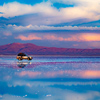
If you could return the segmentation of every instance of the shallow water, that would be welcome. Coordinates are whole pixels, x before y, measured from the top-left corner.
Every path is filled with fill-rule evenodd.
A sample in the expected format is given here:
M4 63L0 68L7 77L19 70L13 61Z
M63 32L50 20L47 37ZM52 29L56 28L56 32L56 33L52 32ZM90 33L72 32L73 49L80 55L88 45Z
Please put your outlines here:
M7 56L1 56L0 59L0 99L3 100L100 100L100 58L98 57L72 57L58 56L60 57L54 56L56 57L50 56L34 56L34 57L32 61L22 60L24 61L18 61L15 56L11 56L5 57Z

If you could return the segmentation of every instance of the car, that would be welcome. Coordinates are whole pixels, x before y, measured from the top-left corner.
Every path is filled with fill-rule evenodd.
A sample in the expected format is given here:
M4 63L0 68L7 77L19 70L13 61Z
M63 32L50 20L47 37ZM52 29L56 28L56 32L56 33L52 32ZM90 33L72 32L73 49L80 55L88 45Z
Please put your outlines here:
M28 56L24 53L19 53L16 58L16 59L21 60L25 59L30 60L34 59L32 58L34 57Z

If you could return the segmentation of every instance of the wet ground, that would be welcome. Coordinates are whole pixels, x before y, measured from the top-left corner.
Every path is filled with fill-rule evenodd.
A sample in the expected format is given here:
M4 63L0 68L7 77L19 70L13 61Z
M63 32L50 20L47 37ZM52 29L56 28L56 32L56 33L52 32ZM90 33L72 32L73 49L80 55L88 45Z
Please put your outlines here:
M22 60L24 61L18 61L15 56L11 56L5 57L7 56L1 56L0 59L0 99L3 100L100 100L100 57L72 57L58 56L60 57L54 56L32 56L34 57L32 61Z

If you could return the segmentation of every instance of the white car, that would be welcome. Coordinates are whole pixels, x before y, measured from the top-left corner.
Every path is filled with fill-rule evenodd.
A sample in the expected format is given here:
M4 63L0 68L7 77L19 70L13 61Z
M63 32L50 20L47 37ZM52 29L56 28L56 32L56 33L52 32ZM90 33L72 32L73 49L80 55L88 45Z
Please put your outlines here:
M28 56L27 55L23 53L19 53L16 58L19 60L27 59L28 60L32 60L33 58L34 57Z

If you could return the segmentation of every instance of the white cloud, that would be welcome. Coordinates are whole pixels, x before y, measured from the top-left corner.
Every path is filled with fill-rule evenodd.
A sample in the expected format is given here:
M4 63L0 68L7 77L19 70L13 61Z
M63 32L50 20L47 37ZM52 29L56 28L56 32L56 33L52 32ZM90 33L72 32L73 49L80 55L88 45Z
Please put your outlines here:
M75 3L80 5L76 5L73 7L62 8L58 9L52 6L52 3L50 1L46 2L44 2L34 5L21 4L17 2L16 2L5 4L2 6L0 6L0 12L3 12L0 16L7 17L5 18L19 16L19 15L32 14L37 14L35 13L39 14L37 15L35 19L37 20L37 22L41 23L42 22L42 23L47 25L61 23L69 22L74 20L81 19L87 19L89 21L99 20L100 18L100 9L99 11L100 5L100 1L98 0L93 1L87 0L89 1L83 0L71 0L72 3ZM71 1L67 0L62 0L62 2L66 2L67 3ZM42 20L38 20L38 19L37 16L41 16L39 18ZM34 21L35 20L31 20L31 22L33 21L34 24ZM61 0L57 0L60 2L61 2ZM43 19L41 19L42 17ZM42 21L43 20L43 23Z
M6 27L9 28L13 28L15 30L100 30L100 27L89 27L75 26L68 26L56 27L52 26L40 25L41 26L37 25L31 25L31 24L26 26L22 26L12 25L10 24Z
M50 14L50 15L54 13L52 12L55 12L53 7L51 7L51 3L48 2L44 3L44 2L39 4L33 5L35 6L25 4L21 4L17 2L13 2L13 3L4 4L3 6L0 6L0 10L4 13L2 14L0 14L0 16L7 17L5 18L12 17L26 14L37 13L41 13L39 14L43 13L41 14L48 14L46 15Z

